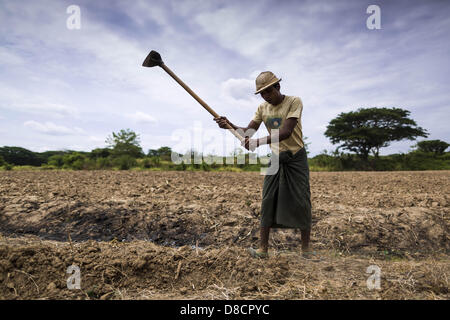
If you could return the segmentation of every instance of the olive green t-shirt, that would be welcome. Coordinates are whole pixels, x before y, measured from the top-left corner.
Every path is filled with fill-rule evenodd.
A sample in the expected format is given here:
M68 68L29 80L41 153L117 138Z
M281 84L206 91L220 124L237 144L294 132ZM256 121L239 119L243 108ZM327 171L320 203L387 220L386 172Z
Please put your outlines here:
M273 105L267 102L263 102L258 108L253 119L253 120L259 124L263 121L270 135L272 129L281 129L285 120L289 118L297 118L298 120L290 137L278 143L279 147L276 143L271 143L270 147L276 155L280 152L289 150L294 154L304 146L301 121L301 116L303 107L301 99L298 97L286 95L283 100L279 105Z

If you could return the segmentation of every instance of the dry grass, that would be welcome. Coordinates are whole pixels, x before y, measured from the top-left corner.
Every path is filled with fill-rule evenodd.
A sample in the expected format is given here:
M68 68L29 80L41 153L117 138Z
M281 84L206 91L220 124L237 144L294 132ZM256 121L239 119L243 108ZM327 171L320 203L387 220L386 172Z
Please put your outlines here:
M152 172L1 172L0 177L0 292L1 299L315 299L449 299L449 183L450 172L354 173L311 173L313 211L312 245L324 259L320 263L302 259L299 248L301 234L290 229L272 232L270 240L271 254L267 260L249 258L246 248L257 245L262 178L254 173ZM67 266L78 265L82 275L81 290L67 290ZM381 269L380 290L368 290L366 268L374 264Z

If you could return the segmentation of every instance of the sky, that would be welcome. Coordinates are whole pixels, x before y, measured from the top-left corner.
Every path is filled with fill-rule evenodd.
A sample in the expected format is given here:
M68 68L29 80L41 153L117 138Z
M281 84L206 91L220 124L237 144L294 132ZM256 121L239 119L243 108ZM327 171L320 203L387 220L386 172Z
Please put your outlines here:
M209 1L205 0L167 1L88 1L0 0L0 146L20 146L37 152L66 149L84 151L106 146L105 139L113 132L128 128L138 133L144 152L167 145L180 153L192 148L205 154L228 154L240 145L230 132L218 128L211 115L159 67L145 69L141 64L151 49L158 51L166 65L218 113L239 126L247 126L262 100L255 92L255 78L262 71L270 70L282 78L281 89L283 94L300 97L303 103L302 128L311 156L337 148L324 135L328 123L340 113L368 107L395 107L409 110L411 118L429 133L428 139L450 140L450 91L448 87L450 80L450 1L413 0L297 1ZM410 151L416 141L404 140L381 149L380 155ZM379 7L380 29L368 29L367 21L374 13L366 10L371 4ZM268 133L262 124L256 136L265 137ZM264 154L269 150L265 145L258 150ZM79 17L72 9L73 4L79 8Z

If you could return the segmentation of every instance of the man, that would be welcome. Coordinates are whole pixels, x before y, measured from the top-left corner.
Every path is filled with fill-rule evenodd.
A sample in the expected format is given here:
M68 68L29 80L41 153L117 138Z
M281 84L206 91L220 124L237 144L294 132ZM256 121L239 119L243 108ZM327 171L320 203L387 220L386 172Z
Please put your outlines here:
M251 131L256 132L263 121L270 135L259 139L250 139L251 135L247 133L243 145L246 149L251 151L264 144L270 144L272 151L271 161L279 161L279 169L274 175L266 175L264 179L260 235L260 247L256 250L249 248L250 254L254 257L264 258L268 257L268 242L271 228L297 228L301 229L302 255L306 258L312 258L313 254L309 249L311 222L311 210L309 176L309 170L302 132L301 117L303 107L300 98L292 96L283 95L280 91L280 80L271 71L264 71L256 79L256 94L260 94L265 101L258 108L253 119L246 128L236 126L225 117L213 118L221 128L226 128L226 122L235 130Z

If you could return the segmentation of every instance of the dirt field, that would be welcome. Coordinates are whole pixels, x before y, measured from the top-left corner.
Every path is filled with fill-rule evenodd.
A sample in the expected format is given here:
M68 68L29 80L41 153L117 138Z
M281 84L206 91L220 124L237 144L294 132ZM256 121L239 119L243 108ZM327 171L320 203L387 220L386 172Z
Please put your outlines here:
M450 171L428 172L379 172L311 173L311 185L313 212L312 246L324 259L318 263L302 259L300 253L300 233L293 230L277 230L271 234L269 260L251 259L245 249L251 246L257 248L261 195L263 178L257 173L205 172L95 171L2 171L0 175L0 299L449 299L449 251ZM66 269L73 264L80 268L81 289L68 290ZM369 290L367 280L371 275L365 271L373 264L381 269L380 289Z

